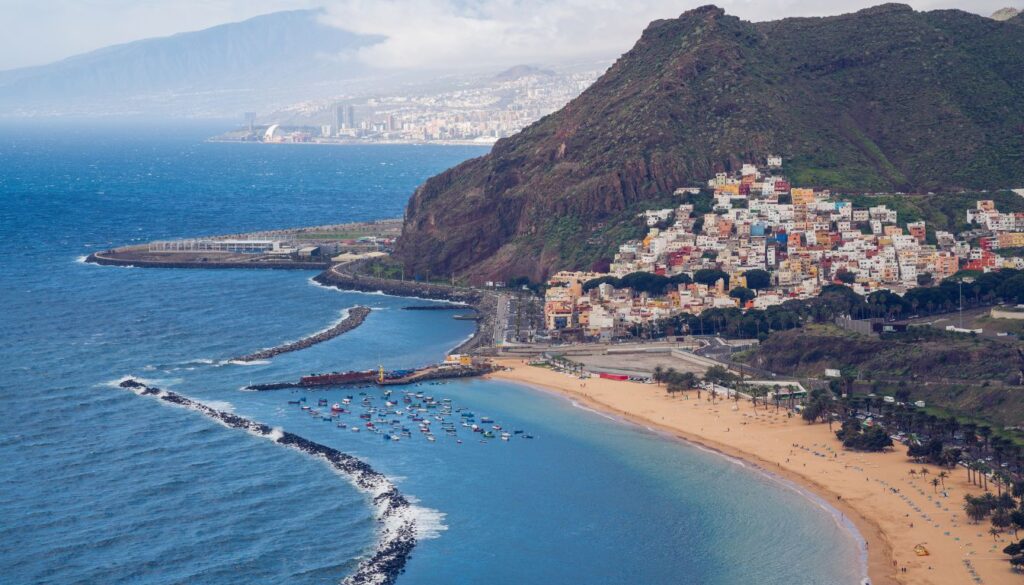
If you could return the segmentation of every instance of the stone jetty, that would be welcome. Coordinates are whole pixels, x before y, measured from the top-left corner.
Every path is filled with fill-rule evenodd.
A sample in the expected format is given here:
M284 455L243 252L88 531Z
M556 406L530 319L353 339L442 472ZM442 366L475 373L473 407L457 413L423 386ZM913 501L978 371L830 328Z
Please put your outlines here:
M356 306L348 310L347 316L334 326L297 341L266 349L246 355L233 358L234 361L248 362L258 360L269 359L280 354L300 350L336 337L354 329L363 323L372 310L366 306Z

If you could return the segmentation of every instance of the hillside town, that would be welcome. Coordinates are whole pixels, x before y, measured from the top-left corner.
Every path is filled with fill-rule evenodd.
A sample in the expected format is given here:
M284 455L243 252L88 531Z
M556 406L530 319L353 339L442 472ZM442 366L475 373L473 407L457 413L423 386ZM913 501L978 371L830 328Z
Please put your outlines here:
M883 289L899 295L914 287L936 284L962 270L981 271L1024 267L1021 255L997 253L1024 246L1024 213L1001 213L992 200L978 200L965 216L971 231L960 234L930 229L924 221L902 221L897 211L882 205L861 208L826 191L793 186L781 173L782 158L771 156L764 168L745 163L737 174L718 173L703 187L682 187L674 193L683 203L673 208L647 210L641 215L649 230L643 239L620 245L608 272L559 272L549 279L545 297L545 324L550 331L574 329L591 338L612 338L628 327L660 320L682 313L697 315L712 308L765 309L792 299L815 298L826 285L844 284L863 296ZM655 294L624 285L618 278L646 273L670 279L665 294Z

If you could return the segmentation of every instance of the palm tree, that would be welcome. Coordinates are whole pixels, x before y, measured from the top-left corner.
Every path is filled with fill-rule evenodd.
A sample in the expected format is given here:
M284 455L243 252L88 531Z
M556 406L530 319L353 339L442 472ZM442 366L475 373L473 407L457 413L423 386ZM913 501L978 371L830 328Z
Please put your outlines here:
M943 489L944 487L944 479L948 477L949 477L949 473L944 470L939 472L938 477L942 484Z
M664 380L664 370L661 365L657 365L653 371L653 378L659 387Z
M912 478L916 478L917 474L917 471L913 469L912 469L908 471L908 475Z
M933 478L930 483L933 485L933 489L934 493L937 493L938 487L940 484L940 480L937 478Z
M923 476L927 476L930 472L927 467L922 467L919 473Z
M993 536L994 543L996 541L996 537L1002 532L997 528L995 527L991 527L988 532L989 534Z

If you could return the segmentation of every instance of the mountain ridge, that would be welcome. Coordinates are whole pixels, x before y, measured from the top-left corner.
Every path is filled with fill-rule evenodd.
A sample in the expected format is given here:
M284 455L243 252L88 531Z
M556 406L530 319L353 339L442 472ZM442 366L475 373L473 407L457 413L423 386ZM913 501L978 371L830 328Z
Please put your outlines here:
M499 141L490 154L464 163L428 180L411 197L397 253L412 274L456 275L475 282L519 276L540 280L559 268L584 268L608 253L618 242L600 241L609 224L622 221L634 206L669 196L675 187L702 183L714 173L778 153L787 159L787 172L801 185L867 191L1012 187L1024 184L1024 166L1017 155L1024 150L1024 70L1024 35L1019 27L960 11L917 12L902 4L885 4L846 15L748 23L711 4L648 25L634 47L618 59L598 81L568 105L512 137Z
M187 110L191 105L211 102L208 98L219 94L236 95L245 109L256 108L246 103L254 94L287 92L289 86L328 79L346 79L365 73L367 67L354 57L358 49L380 42L383 37L351 33L319 22L322 8L276 12L200 30L118 44L77 55L49 64L0 72L0 105L9 111L66 113L69 101L80 102L78 110L121 113L126 107L139 109L176 107ZM239 110L232 107L223 109L236 115Z

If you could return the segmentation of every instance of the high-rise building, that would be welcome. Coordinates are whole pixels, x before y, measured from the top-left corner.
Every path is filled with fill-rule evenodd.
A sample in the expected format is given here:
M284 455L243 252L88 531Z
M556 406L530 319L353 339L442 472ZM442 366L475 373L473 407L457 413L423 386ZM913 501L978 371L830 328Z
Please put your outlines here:
M344 115L344 106L340 104L336 104L333 110L333 116L332 125L335 130L336 131L343 129Z
M244 117L246 126L249 133L253 133L255 129L256 112L245 112Z
M356 128L355 119L355 111L353 105L348 105L345 110L345 118L344 120L346 128L352 129Z

